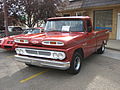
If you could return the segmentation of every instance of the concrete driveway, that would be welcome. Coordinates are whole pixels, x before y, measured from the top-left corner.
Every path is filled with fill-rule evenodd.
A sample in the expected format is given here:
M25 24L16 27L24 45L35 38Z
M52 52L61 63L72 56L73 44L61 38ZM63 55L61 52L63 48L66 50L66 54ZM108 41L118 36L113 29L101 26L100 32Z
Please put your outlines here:
M83 61L81 70L79 74L75 75L71 75L67 73L64 71L46 68L34 67L29 67L22 63L15 61L14 58L15 52L6 51L0 50L0 90L120 90L120 52L111 50L106 50L106 51L103 55L95 54L94 54Z

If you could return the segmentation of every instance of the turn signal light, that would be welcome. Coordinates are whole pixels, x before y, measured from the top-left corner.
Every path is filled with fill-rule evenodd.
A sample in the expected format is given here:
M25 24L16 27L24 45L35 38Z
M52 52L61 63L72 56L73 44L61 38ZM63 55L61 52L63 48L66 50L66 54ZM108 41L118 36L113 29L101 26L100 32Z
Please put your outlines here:
M24 42L24 40L20 40L20 42Z
M55 42L50 42L50 44L58 44Z
M63 46L65 44L63 42L59 41L43 41L42 44L45 45L50 45L59 46Z

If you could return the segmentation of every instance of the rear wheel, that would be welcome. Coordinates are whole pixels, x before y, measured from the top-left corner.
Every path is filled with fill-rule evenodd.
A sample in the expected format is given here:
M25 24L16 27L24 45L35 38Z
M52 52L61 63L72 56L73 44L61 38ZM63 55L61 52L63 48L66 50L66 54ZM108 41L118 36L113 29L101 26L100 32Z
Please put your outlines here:
M105 51L105 44L104 44L97 50L97 54L103 54Z
M68 70L69 73L74 74L78 74L80 72L81 66L82 57L81 56L78 52L74 52L76 53L74 54L71 62L70 67Z

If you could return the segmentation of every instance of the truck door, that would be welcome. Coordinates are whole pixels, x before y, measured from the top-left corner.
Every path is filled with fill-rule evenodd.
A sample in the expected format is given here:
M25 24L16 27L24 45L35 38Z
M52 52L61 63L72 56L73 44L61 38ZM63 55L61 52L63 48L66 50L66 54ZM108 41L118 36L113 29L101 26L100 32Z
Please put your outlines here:
M92 29L92 25L90 20L86 20L86 36L85 34L86 42L85 40L86 44L85 48L86 54L86 56L88 56L95 52L96 48L96 33L94 33L94 31Z

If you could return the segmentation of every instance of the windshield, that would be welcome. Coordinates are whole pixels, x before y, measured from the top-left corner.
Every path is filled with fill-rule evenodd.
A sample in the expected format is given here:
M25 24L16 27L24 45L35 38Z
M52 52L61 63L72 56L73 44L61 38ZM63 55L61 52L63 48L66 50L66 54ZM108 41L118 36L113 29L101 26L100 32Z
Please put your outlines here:
M33 28L35 29L27 29L22 33L25 34L31 34L40 33L40 29L39 29Z
M83 28L83 21L81 20L75 20L77 19L73 20L69 19L71 20L53 20L47 21L45 29L46 32L51 31L57 31L70 32L83 32L84 31Z

